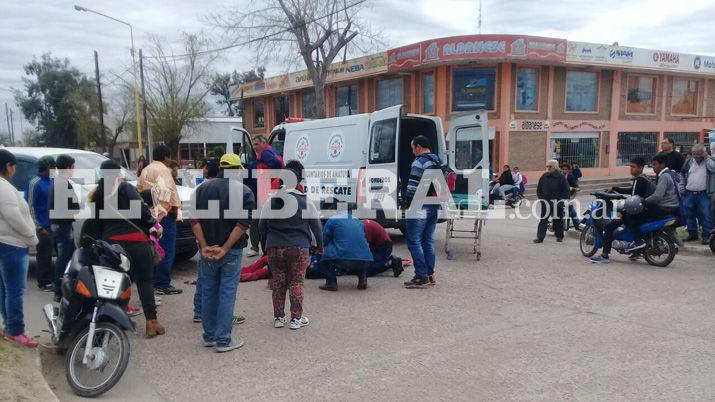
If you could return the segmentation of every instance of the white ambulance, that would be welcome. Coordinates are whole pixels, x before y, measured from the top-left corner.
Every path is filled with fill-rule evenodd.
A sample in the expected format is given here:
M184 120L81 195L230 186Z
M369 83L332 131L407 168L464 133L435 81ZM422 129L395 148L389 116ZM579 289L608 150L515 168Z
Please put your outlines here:
M446 142L442 122L439 117L425 115L405 114L401 105L391 107L370 113L307 121L282 123L273 129L268 139L269 143L287 162L294 159L300 161L306 169L304 185L310 198L321 200L321 208L337 201L355 205L365 202L365 193L373 193L367 199L371 208L375 210L378 221L386 227L402 227L400 205L406 191L411 165L414 159L411 149L411 140L418 135L426 136L431 144L431 150L457 173L457 191L467 192L465 174L474 175L475 170L489 169L489 149L487 115L485 111L476 111L452 117L450 131ZM488 184L485 180L476 186L486 194ZM476 172L479 178L489 176Z

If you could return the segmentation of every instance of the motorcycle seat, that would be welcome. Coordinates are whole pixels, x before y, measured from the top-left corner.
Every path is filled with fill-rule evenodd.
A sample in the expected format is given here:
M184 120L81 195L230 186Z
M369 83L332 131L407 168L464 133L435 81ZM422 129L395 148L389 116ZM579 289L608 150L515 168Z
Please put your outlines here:
M642 233L646 233L665 228L665 227L674 226L678 221L677 217L671 216L673 217L668 217L657 220L644 223L640 226L640 230Z

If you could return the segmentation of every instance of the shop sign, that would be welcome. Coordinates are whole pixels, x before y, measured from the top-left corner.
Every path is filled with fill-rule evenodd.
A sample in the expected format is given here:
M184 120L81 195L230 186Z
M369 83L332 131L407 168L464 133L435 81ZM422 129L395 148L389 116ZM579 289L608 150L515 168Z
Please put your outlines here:
M549 129L550 125L549 121L545 120L512 120L509 125L509 129L512 131L544 131Z
M391 71L415 67L420 65L421 55L421 44L411 45L389 50L388 53L388 70Z

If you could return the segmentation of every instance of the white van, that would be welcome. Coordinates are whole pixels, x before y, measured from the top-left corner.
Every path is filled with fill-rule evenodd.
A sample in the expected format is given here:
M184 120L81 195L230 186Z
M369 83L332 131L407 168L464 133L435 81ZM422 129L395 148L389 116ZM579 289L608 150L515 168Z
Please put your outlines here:
M273 129L268 140L270 145L287 161L294 159L300 161L306 169L305 179L306 191L312 199L321 199L321 205L333 201L358 204L368 185L371 192L381 191L380 197L373 198L371 208L376 209L377 220L386 227L402 227L399 206L406 190L411 166L414 159L411 149L411 140L418 135L426 136L430 141L432 151L457 173L457 190L467 191L465 176L484 166L487 170L486 176L478 172L477 177L488 177L489 161L487 114L483 111L466 113L453 118L448 137L450 145L448 150L441 119L435 116L403 114L402 104L371 113L299 122L283 123ZM392 207L399 213L385 213L389 205L381 202L386 199L395 200ZM484 181L477 186L487 194L488 181ZM386 215L399 217L386 219ZM468 155L455 160L460 155Z

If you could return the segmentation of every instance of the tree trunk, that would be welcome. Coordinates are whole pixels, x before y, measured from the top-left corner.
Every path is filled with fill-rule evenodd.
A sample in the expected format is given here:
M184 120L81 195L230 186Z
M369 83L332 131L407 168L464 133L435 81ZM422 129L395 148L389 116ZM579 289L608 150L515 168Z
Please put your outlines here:
M321 82L314 82L315 99L314 106L314 118L321 119L326 117L326 113L325 90L325 83Z

